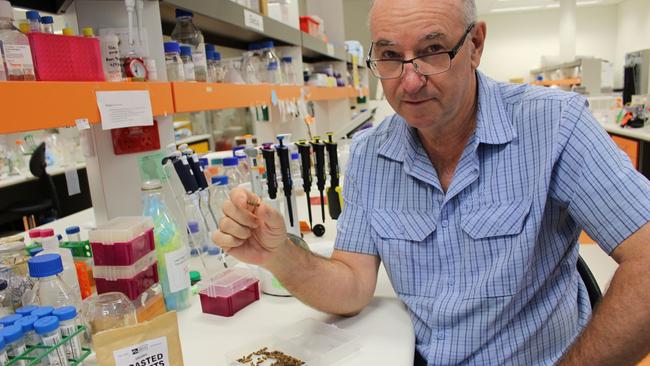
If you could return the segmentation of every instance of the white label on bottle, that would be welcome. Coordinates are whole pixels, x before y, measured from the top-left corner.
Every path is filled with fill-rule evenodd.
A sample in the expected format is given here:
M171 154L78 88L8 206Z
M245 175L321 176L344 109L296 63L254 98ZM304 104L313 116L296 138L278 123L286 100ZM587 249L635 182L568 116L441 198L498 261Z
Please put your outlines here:
M134 345L114 351L113 353L115 364L117 366L170 366L167 340L166 336L154 339L138 344Z
M195 66L206 68L207 67L206 54L202 52L196 51L192 56L193 62ZM199 48L204 47L204 44L200 44L202 45L199 45Z
M62 347L57 347L51 352L47 355L47 357L50 366L60 366L67 365L65 352ZM41 336L41 340L44 345L50 347L55 345L62 341L58 331L49 336Z
M26 350L26 348L24 344L17 347L13 347L9 349L9 356L13 357L17 357L23 354ZM18 366L24 366L26 365L26 361L19 360L15 365Z
M8 357L6 353L6 351L2 351L1 353L0 351L0 365L5 365L8 361Z
M165 259L170 292L174 293L190 287L189 266L189 251L184 248L165 254Z
M327 54L330 56L334 56L334 48L332 44L328 43L327 44Z
M81 347L78 336L75 336L68 341L69 342L64 343L66 355L68 359L73 358L78 359L81 355ZM67 337L73 334L77 329L74 324L70 324L66 325L61 325L60 330L63 337Z
M246 9L244 9L244 20L245 26L256 30L260 32L264 32L264 28L263 17L260 15L256 13Z
M14 45L4 43L4 53L7 69L11 74L11 71L17 71L21 74L25 68L29 69L33 69L33 64L30 49L28 45Z

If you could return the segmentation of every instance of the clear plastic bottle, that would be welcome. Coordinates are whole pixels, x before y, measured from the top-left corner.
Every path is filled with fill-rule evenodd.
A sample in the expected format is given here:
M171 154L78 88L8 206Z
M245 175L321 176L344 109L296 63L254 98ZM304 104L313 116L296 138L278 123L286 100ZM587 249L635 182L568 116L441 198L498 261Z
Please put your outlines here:
M143 182L142 188L144 209L143 216L153 217L155 245L158 259L158 271L163 290L167 310L180 310L188 308L191 304L191 292L189 274L189 262L190 251L186 243L182 241L179 229L174 223L169 214L161 194L162 185L158 180Z
M72 254L69 249L61 248L59 246L59 241L52 229L43 229L41 232L41 244L44 250L36 256L40 256L48 254L56 254L60 255L63 265L63 271L61 276L71 291L69 295L75 298L75 303L80 304L81 302L81 298L80 287L77 275L76 268Z
M224 66L221 62L221 56L219 52L213 51L208 51L208 69L209 81L217 83L223 83L224 81L226 71Z
M257 84L261 82L262 78L259 72L260 69L259 64L259 60L256 55L257 47L256 43L249 46L249 50L243 53L242 66L241 71L241 75L246 84Z
M28 315L23 317L15 322L15 325L21 326L23 331L24 335L25 342L27 346L36 346L40 341L40 337L36 333L34 329L34 324L39 318L33 315Z
M77 242L81 241L80 234L80 230L79 226L72 226L65 229L65 231L67 236L67 240L70 242Z
M52 315L57 317L59 321L59 325L62 339L63 338L70 336L77 330L78 323L77 308L70 306L56 308L52 313ZM80 340L80 333L72 338L64 346L66 355L68 359L77 359L81 356L82 352Z
M26 351L25 340L24 342L22 327L17 325L12 325L0 329L0 338L4 339L6 345L8 356L12 357L16 357L20 355ZM13 365L24 366L27 362L20 360Z
M3 67L0 67L0 80L21 81L26 81L35 80L34 67L29 42L27 36L18 30L13 24L13 13L10 2L4 0L0 0L0 43Z
M37 245L40 245L41 230L39 229L33 229L28 232L30 243L27 244L31 246Z
M32 10L30 10L26 12L26 18L28 22L29 26L29 32L41 32L41 23L40 21L41 17L38 11Z
M207 81L207 63L205 51L205 45L203 36L201 32L193 23L193 13L191 12L180 9L176 9L176 24L171 36L175 41L192 46L192 52L194 61L196 78L197 81Z
M164 42L165 57L165 61L168 81L184 81L185 79L183 63L180 54L180 46L177 42L172 41L172 42Z
M34 323L34 327L37 333L40 337L43 344L49 348L58 344L62 341L61 334L59 330L59 319L55 316L48 316L40 319ZM53 351L48 354L46 358L49 366L68 366L68 361L64 347L56 347Z
M272 84L283 84L283 80L282 71L280 67L280 60L275 53L274 48L274 44L271 40L260 44L260 55L263 66L265 70L265 76L263 80L264 82Z
M32 315L38 315L46 312L49 306L57 307L70 305L79 307L80 303L77 296L73 296L69 286L62 280L63 264L60 254L43 254L30 259L28 261L29 274L36 282L33 288L27 291L23 294L23 304L43 305L32 312Z
M229 189L228 185L229 181L227 176L220 175L222 176L213 176L212 178L211 185L209 189L210 193L210 208L214 215L218 225L220 219L224 216L222 208L225 201L229 199Z
M296 85L298 84L294 67L292 60L293 58L289 56L282 58L282 71L284 79L284 83L290 85Z
M44 16L40 18L41 25L41 29L43 33L47 33L52 34L54 33L54 20L52 16Z
M185 81L196 81L195 68L194 62L192 56L192 47L187 45L180 45L180 54L183 65Z
M0 279L0 315L5 315L10 314L13 310L13 306L11 292L8 281L4 279Z
M0 338L0 366L3 366L7 364L8 363L7 348L8 348L3 338Z
M107 81L115 82L122 81L123 77L122 72L122 67L120 59L119 38L116 34L108 34L100 37L100 43L104 73Z
M241 173L238 168L238 157L227 157L223 159L224 170L224 174L228 179L228 185L230 190L238 186L245 181L243 177L242 177Z
M54 307L49 305L45 305L47 306L40 306L31 313L31 315L33 315L39 318L44 318L42 317L50 316L54 310Z

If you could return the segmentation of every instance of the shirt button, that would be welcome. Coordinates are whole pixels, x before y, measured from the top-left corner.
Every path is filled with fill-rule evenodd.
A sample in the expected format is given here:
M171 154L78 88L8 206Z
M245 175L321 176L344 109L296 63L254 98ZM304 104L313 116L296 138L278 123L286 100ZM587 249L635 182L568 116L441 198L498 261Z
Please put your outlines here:
M447 220L442 220L441 225L444 228L448 227L449 223L449 221Z
M448 285L449 287L453 287L455 283L454 279L449 279L448 281Z

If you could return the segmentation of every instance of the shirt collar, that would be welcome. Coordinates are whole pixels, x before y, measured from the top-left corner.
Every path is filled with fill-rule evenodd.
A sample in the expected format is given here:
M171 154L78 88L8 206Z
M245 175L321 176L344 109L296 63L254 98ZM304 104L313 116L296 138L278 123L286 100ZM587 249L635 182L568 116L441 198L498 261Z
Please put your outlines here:
M499 86L497 82L489 78L477 70L478 95L477 124L475 135L478 143L491 144L495 145L508 143L516 137L516 132L509 118L505 108ZM378 150L379 154L388 158L399 161L404 161L404 154L421 153L421 145L415 129L409 126L401 116L396 115L390 120L391 126L386 132L387 136L383 143Z

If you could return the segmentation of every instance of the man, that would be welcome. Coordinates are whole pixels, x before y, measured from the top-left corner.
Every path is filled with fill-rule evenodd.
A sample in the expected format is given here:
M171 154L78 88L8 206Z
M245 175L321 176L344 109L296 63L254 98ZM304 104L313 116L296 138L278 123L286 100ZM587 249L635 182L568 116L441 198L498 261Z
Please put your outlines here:
M471 364L476 365L632 365L650 351L650 225L650 183L640 175L592 117L582 96L547 89L498 83L477 71L486 37L486 24L477 22L473 0L377 0L371 12L372 45L369 64L375 76L380 77L387 99L397 114L355 140L345 178L345 209L339 221L335 251L329 260L312 255L288 242L281 215L264 205L255 209L246 202L257 199L251 193L236 189L224 207L225 216L212 239L240 260L265 266L301 301L325 312L353 316L372 300L380 259L384 263L396 291L406 305L415 327L417 356L431 365ZM588 295L576 269L578 254L577 238L583 228L620 265L604 298L592 316Z

